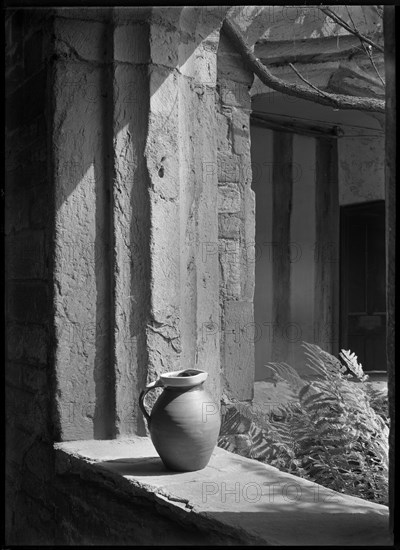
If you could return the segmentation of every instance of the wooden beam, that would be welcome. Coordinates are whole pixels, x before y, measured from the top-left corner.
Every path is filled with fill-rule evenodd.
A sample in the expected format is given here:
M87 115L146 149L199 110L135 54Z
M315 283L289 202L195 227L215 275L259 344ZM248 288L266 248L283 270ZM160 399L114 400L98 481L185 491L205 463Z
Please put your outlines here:
M332 139L332 138L337 137L343 133L338 126L332 125L328 125L325 127L315 124L309 124L298 120L294 118L286 119L281 117L253 111L251 115L251 119L252 123L263 126L272 130L288 132L315 137L324 137Z
M315 279L315 299L314 318L316 339L315 343L330 353L337 355L339 350L339 249L339 201L337 160L338 162L337 140L325 140L317 139L316 144L316 195L315 199L316 217Z
M292 194L293 176L292 172L293 156L293 134L284 132L274 132L273 139L273 184L272 201L273 205L272 236L273 266L272 270L273 288L273 319L276 336L273 341L272 350L272 361L286 361L288 357L288 341L281 334L290 321L290 225L292 206Z

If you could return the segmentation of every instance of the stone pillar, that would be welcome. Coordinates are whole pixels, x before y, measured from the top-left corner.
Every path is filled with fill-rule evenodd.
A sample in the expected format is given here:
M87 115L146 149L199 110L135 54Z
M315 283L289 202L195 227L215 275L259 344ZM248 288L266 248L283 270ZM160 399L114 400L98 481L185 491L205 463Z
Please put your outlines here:
M219 8L179 8L154 9L152 16L150 35L150 98L149 123L145 154L150 183L149 192L150 197L151 303L147 335L149 359L148 379L154 380L161 372L182 368L199 368L209 372L207 388L219 402L220 385L219 331L214 329L218 322L218 254L211 252L217 241L217 173L209 167L215 167L217 162L216 57L223 14Z
M94 10L90 14L70 9L56 13L54 22L55 52L53 75L52 147L54 178L55 238L54 264L56 349L55 354L57 411L60 421L59 436L62 440L113 437L115 433L114 374L111 350L112 346L111 316L112 312L111 273L112 263L110 223L111 218L112 174L110 111L113 99L111 80L112 32L108 10Z
M251 188L252 177L250 147L250 100L249 91L254 75L244 67L240 55L234 52L227 38L222 33L218 54L218 83L219 87L218 132L218 247L220 267L220 308L221 356L224 391L232 398L240 400L250 400L253 396L254 372L254 342L257 335L257 327L254 322L253 304L255 255L255 206L254 193Z
M206 385L216 400L220 398L219 330L213 330L218 322L218 255L205 253L217 240L217 173L208 169L217 164L216 55L224 10L214 8L118 9L85 10L64 10L56 12L54 27L55 42L53 122L53 158L55 185L55 296L57 411L60 422L60 439L108 438L133 433L146 433L138 403L139 393L146 383L157 378L162 372L186 368L201 368L210 374Z

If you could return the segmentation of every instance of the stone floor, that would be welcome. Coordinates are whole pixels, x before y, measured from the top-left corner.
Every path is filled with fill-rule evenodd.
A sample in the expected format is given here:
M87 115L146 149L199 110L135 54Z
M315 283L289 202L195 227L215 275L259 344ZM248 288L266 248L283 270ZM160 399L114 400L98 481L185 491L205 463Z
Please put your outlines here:
M166 471L149 438L135 438L104 441L96 440L58 443L56 446L60 475L66 474L65 464L79 466L82 470L90 469L92 480L98 474L97 483L115 487L116 492L120 484L129 485L132 496L142 495L160 509L166 509L169 515L176 512L178 530L180 521L194 522L197 527L237 535L246 545L295 545L382 546L391 544L388 532L388 507L341 494L311 482L280 471L273 467L216 448L207 467L200 471L179 473Z

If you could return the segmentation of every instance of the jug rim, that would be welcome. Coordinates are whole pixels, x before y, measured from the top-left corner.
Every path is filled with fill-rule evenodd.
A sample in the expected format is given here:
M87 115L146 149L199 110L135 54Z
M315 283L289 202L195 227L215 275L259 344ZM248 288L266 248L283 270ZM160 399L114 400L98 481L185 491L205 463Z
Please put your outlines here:
M182 369L182 370L165 373L161 374L160 376L163 386L168 387L189 387L197 385L204 382L208 378L208 373L204 371L196 369ZM195 372L195 374L187 376L183 376L181 375L187 371Z

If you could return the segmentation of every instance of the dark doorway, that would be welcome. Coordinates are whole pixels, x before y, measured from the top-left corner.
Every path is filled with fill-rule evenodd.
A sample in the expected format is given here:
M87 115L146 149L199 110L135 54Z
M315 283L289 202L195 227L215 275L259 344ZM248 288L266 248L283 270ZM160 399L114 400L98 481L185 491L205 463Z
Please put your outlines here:
M341 207L341 283L340 287L341 305L340 348L349 349L356 354L365 371L385 372L387 368L386 361L386 291L385 256L385 205L384 200L361 204Z

